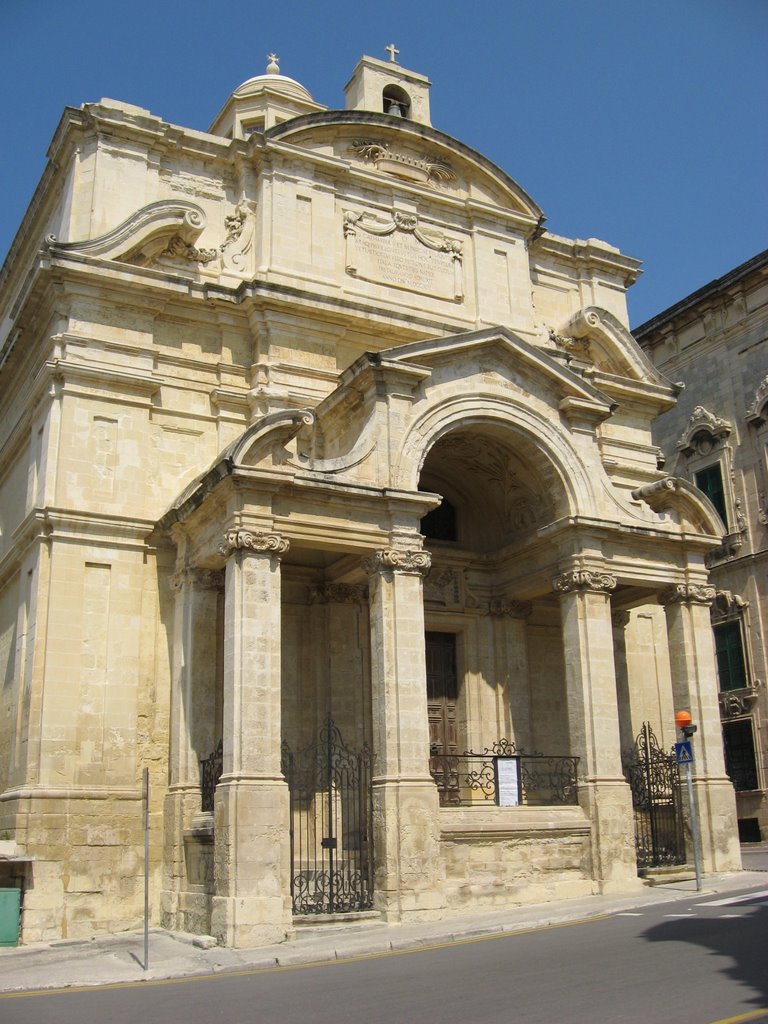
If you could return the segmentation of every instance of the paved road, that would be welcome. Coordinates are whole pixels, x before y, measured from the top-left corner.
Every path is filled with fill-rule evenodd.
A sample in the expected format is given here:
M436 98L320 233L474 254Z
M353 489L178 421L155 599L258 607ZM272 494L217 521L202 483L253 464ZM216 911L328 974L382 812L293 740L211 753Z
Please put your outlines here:
M288 968L84 990L0 996L0 1020L5 1024L137 1024L300 1024L480 1024L501 1021L517 1024L700 1024L753 1022L768 1023L768 885L762 889L696 896L681 902L660 904L584 923L313 967Z

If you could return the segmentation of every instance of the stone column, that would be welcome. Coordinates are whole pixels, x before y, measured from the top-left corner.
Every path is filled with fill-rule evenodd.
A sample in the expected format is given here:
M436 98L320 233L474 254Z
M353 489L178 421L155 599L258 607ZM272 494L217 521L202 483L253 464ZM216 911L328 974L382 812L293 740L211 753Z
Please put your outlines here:
M572 569L554 578L552 587L560 596L571 753L579 758L579 801L591 820L593 877L602 893L625 891L638 885L635 850L634 821L631 792L623 776L620 754L620 738L612 630L610 596L616 585L616 579L606 572L580 569Z
M375 873L375 904L389 921L437 916L444 905L444 870L441 858L438 793L430 774L422 577L430 568L430 556L427 552L389 549L376 552L365 564L370 578L371 669L374 766L373 785Z
M201 816L200 773L199 760L213 750L215 740L210 726L214 719L216 656L216 604L218 591L223 584L223 573L188 568L176 573L169 581L175 595L172 649L172 674L169 769L169 786L164 803L164 887L162 897L162 915L167 927L183 930L199 930L203 922L188 919L180 894L189 886L183 835Z
M527 619L531 616L533 608L531 602L506 599L493 599L489 606L489 614L494 622L496 641L495 646L498 651L503 651L504 693L506 700L506 711L504 717L509 723L508 727L500 733L514 743L518 750L531 752L535 745L532 738L527 626Z
M223 772L215 797L215 871L216 891L212 911L212 932L224 946L252 947L282 940L291 927L289 811L289 790L281 771L281 588L280 557L288 548L288 542L278 535L235 529L228 531L220 551L228 557L225 580L223 746Z
M715 588L707 585L676 584L667 588L659 597L666 614L674 709L689 711L698 729L693 739L694 759L692 772L701 843L702 864L705 871L721 871L738 870L741 866L735 796L732 784L725 774L722 734L718 701L714 645L709 608L715 596Z

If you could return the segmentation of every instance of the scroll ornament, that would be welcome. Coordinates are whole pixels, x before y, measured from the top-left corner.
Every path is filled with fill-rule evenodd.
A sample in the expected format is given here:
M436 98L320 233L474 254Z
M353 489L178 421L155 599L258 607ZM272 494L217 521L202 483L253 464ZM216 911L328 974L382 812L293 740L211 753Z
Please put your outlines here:
M669 585L659 596L660 604L665 605L680 603L711 605L717 594L714 586L702 584L682 584Z
M378 572L397 572L414 575L426 575L431 567L431 556L428 551L418 550L385 549L376 552L364 562L364 567L370 576Z
M589 591L599 593L610 593L616 588L617 582L616 577L606 572L578 569L573 569L554 577L552 581L553 589L559 593L567 593L575 591Z
M239 528L227 531L218 551L227 558L235 550L247 550L259 553L268 553L279 557L285 554L289 548L289 541L278 534L252 531L247 529Z

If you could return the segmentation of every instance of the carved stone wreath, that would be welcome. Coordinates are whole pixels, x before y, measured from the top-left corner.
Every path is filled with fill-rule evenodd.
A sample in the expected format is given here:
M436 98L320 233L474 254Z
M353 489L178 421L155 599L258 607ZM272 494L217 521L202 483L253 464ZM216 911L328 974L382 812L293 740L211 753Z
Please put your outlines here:
M456 181L456 174L448 163L442 159L414 156L401 151L391 149L388 143L382 140L354 140L349 148L349 152L361 158L365 163L374 165L378 170L438 188L445 184Z

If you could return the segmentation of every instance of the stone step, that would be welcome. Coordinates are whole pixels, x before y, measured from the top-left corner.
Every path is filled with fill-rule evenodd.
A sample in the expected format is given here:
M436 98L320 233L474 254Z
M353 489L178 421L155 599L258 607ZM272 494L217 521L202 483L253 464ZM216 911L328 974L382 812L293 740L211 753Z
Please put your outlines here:
M326 935L335 931L359 930L385 924L379 911L372 910L346 913L326 914L294 915L293 922L297 937L305 937Z
M640 874L649 885L654 886L677 883L696 879L695 867L691 865L686 864L651 868L642 870Z

